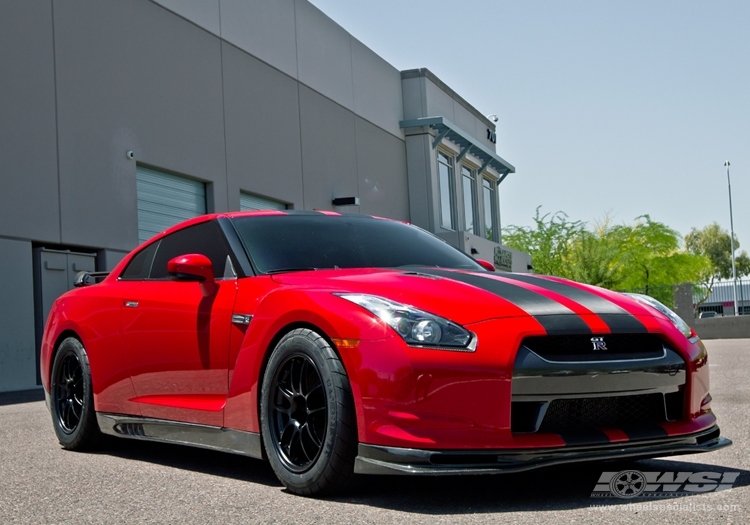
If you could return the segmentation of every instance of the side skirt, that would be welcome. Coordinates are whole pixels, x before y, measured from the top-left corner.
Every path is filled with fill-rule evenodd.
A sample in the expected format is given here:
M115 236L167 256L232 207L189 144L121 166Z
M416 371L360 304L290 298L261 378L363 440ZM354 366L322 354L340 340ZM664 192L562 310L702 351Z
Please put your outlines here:
M260 434L224 428L164 420L104 413L97 413L98 425L103 433L118 437L149 441L186 445L224 452L247 456L259 459L266 459L263 449Z

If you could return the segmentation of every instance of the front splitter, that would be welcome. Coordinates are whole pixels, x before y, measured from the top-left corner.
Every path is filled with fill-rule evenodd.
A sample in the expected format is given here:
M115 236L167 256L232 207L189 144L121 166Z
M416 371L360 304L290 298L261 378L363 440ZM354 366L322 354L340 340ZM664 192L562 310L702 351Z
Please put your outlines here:
M517 472L561 464L622 459L639 459L708 452L732 445L731 440L721 437L718 425L707 430L692 434L655 440L585 446L571 446L539 449L463 450L435 450L413 449L360 444L355 462L355 473L381 475L448 475L493 474Z

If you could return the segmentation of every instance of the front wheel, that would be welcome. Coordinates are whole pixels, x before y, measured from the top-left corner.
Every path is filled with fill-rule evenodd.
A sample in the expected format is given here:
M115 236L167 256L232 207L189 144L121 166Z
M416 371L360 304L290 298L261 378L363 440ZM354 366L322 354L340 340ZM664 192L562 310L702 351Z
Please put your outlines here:
M265 449L271 465L279 480L292 492L306 496L330 494L344 490L352 478L357 446L356 420L350 385L341 361L325 339L310 329L296 329L285 335L271 354L263 380L261 395L261 428Z
M93 449L100 442L101 434L96 418L93 400L93 392L88 357L83 346L79 340L73 337L68 337L59 344L53 363L51 378L51 412L55 431L61 445L66 449L79 451Z

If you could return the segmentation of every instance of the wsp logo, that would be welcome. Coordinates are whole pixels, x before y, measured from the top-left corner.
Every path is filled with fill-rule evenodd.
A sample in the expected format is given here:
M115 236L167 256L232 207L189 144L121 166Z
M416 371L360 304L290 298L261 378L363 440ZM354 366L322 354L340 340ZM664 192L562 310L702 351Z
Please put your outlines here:
M592 492L591 497L615 497L628 499L638 497L655 497L669 494L682 493L699 493L712 492L731 489L741 472L713 472L709 471L699 472L643 472L635 470L626 470L618 472L603 472Z

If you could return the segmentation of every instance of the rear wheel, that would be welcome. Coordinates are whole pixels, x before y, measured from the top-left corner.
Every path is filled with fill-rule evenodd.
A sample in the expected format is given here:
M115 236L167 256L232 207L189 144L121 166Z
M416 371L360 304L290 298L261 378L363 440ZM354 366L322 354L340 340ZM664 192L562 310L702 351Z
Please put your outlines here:
M355 415L350 385L341 361L325 339L310 329L296 329L283 337L271 354L263 381L261 396L261 427L265 450L274 471L281 482L294 493L308 496L330 494L341 491L347 487L353 475L353 466L357 448Z
M82 344L76 338L70 337L62 341L58 348L53 363L51 389L51 410L54 428L60 444L65 448L71 450L90 450L100 443L101 433L96 420L93 401L93 394L88 357Z

